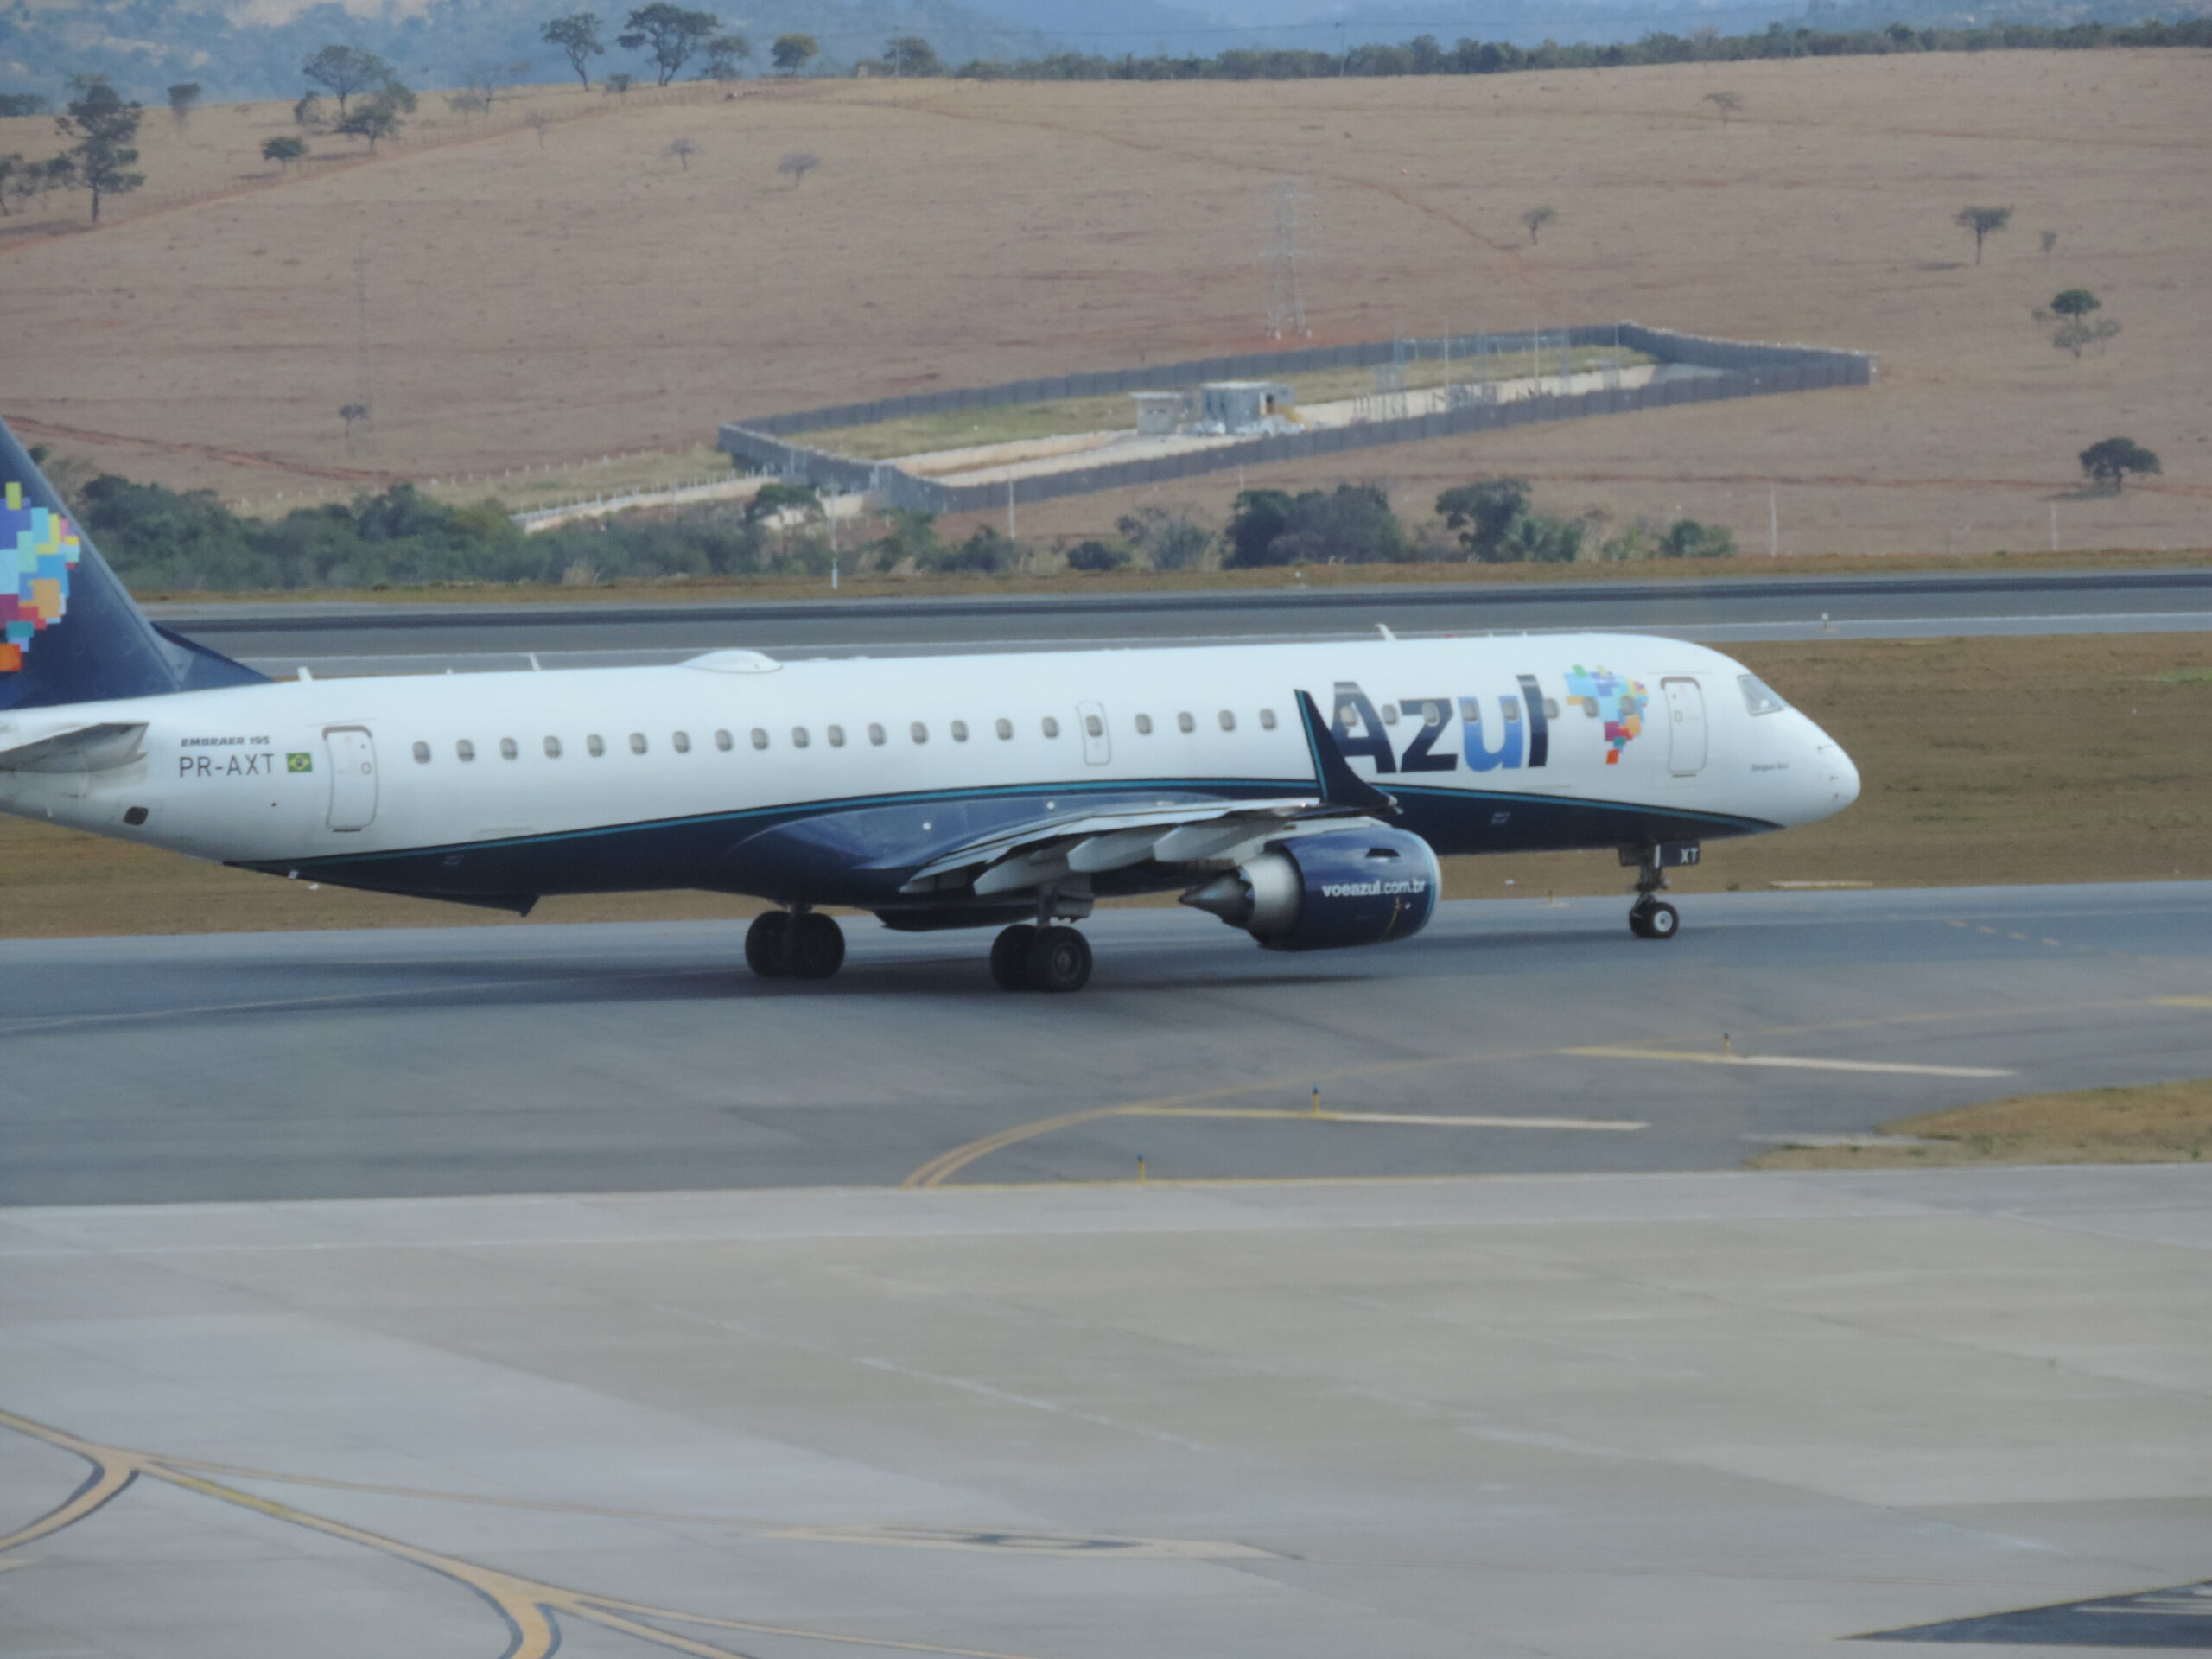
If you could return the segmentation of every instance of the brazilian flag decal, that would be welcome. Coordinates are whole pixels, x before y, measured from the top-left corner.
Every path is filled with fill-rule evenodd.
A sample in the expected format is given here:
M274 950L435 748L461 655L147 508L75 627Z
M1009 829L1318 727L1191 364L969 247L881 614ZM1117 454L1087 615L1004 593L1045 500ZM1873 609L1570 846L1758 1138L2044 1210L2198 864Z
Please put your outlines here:
M288 772L294 773L309 772L314 769L311 753L294 752L287 754Z

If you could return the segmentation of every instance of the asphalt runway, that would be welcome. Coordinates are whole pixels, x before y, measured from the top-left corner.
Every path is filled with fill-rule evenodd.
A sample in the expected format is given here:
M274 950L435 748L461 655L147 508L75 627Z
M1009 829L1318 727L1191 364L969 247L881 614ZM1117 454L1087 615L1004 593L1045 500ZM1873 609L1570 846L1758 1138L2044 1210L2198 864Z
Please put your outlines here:
M277 934L1 943L0 1205L34 1205L724 1188L1103 1181L1149 1178L1314 1178L1725 1169L1775 1141L1863 1131L1901 1114L2019 1093L2212 1073L2212 882L2126 886L1710 895L1685 899L1683 933L1669 944L1630 938L1625 899L1454 902L1415 940L1364 950L1277 956L1211 918L1182 909L1103 911L1090 923L1098 972L1078 996L1007 995L988 982L986 932L906 936L850 920L849 966L828 985L758 982L742 969L739 925L684 924Z
M460 671L542 667L652 664L728 646L830 656L1221 643L1371 636L1379 623L1406 637L1595 629L1661 632L1716 645L1766 639L2194 631L2212 627L2212 569L1807 578L1720 578L1660 582L1510 583L1224 593L772 601L502 606L227 605L219 601L154 607L163 623L274 675Z

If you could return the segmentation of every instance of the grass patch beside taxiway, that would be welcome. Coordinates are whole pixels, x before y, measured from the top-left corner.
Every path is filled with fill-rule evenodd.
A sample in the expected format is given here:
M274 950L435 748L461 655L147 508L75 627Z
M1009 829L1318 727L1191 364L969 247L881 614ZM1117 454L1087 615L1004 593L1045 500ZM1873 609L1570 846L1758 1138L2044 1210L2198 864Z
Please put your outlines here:
M1881 1134L1925 1142L1783 1147L1748 1160L1754 1168L1794 1170L1942 1167L1981 1165L2188 1162L2203 1160L2212 1147L2212 1079L2194 1079L2145 1086L2099 1089L2017 1097L1897 1120L1882 1127Z

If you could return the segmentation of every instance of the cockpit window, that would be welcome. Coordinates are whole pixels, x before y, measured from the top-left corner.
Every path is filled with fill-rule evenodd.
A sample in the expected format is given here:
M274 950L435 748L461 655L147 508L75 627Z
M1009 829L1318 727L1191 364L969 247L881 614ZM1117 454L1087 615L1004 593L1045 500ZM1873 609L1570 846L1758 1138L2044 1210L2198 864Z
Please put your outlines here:
M1738 678L1749 713L1755 716L1783 711L1787 706L1783 700L1756 676L1744 673Z

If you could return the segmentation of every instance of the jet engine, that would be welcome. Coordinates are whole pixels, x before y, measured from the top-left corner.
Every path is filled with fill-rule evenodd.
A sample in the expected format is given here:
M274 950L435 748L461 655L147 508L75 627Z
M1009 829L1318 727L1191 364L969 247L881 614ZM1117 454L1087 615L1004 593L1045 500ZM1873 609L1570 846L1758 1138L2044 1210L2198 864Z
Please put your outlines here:
M1231 925L1245 929L1267 949L1306 950L1370 944L1410 938L1429 921L1440 888L1440 873L1433 851L1422 839L1405 831L1376 827L1334 830L1276 841L1236 869L1184 893L1179 902L1215 914Z

